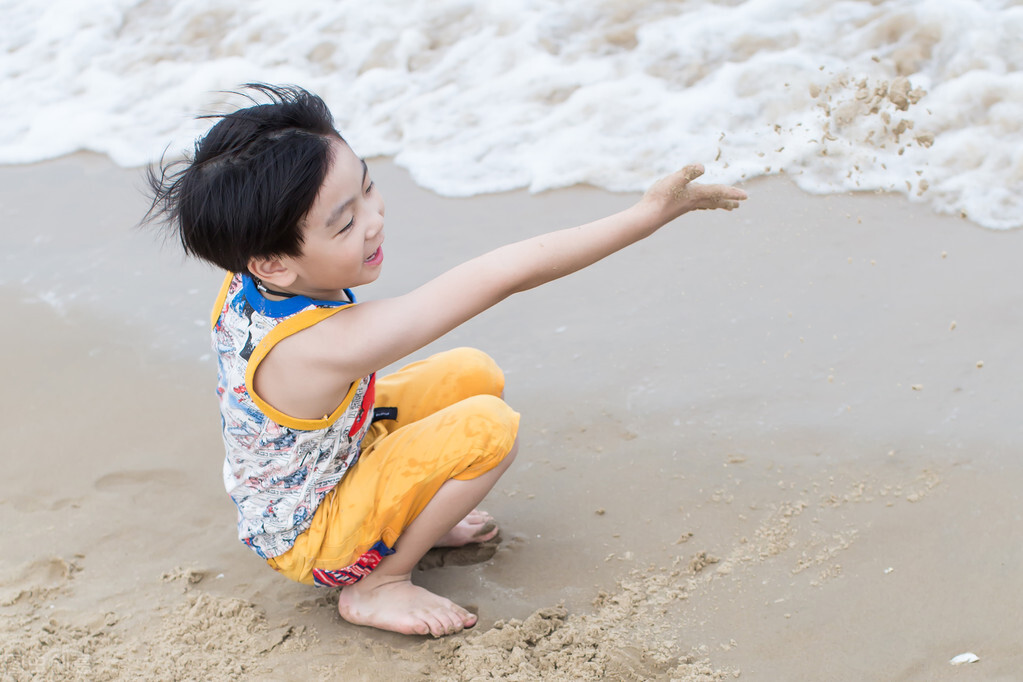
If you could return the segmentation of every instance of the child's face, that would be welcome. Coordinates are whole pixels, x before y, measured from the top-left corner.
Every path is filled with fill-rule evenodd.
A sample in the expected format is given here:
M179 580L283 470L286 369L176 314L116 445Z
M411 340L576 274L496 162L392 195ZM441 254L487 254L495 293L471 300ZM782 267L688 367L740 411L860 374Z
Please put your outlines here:
M324 299L336 299L341 290L372 282L379 276L383 260L382 244L384 240L384 200L369 177L365 163L343 142L337 141L332 144L335 159L304 222L302 255L292 261L292 266L298 277L296 284L308 295Z

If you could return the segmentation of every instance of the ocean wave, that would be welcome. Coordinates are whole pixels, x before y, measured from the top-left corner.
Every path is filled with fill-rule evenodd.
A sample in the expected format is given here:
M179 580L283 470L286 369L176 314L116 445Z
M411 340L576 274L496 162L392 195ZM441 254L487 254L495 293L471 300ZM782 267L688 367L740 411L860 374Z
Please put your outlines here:
M46 4L0 0L5 23L0 74L7 96L0 104L0 163L32 162L84 149L104 153L123 166L141 166L188 149L209 124L196 115L228 111L240 100L223 92L252 81L299 84L325 97L344 135L362 156L392 155L421 185L444 195L463 196L526 187L535 192L584 182L613 190L640 190L660 175L688 162L703 162L715 181L738 182L762 175L785 174L809 192L892 191L994 229L1023 226L1023 7L1009 0L739 1L511 0L490 3L444 0L369 3L346 0L309 1L290 6L265 0L242 3L220 0L54 0Z

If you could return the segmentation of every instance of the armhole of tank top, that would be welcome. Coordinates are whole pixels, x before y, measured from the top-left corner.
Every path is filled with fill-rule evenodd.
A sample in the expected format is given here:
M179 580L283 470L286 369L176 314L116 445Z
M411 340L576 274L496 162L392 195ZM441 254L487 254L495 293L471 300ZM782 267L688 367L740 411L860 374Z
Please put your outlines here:
M350 307L355 303L339 307L306 309L276 325L258 344L249 359L245 378L246 388L253 401L266 416L282 426L304 431L309 431L323 429L333 424L350 405L360 382L353 382L341 403L330 415L320 419L303 419L293 417L275 408L258 395L254 388L254 375L260 363L273 348L280 341L329 317Z
M227 272L224 280L222 284L211 313L211 330L216 327L217 322L220 316L223 311L227 296L229 287L236 273Z

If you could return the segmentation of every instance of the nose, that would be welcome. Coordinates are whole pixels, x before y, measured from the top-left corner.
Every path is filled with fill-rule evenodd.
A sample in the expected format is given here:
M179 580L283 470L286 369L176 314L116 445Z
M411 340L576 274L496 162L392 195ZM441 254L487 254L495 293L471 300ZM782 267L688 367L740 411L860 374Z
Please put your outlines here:
M368 226L365 232L366 239L370 241L376 238L383 229L384 225L384 216L382 202L378 211L373 211L367 216Z

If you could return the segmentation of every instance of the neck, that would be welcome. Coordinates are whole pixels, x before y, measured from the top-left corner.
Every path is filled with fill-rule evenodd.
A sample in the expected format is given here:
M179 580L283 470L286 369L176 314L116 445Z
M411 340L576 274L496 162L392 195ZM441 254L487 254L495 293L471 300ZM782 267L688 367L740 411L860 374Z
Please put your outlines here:
M347 301L352 300L347 291L343 289L332 296L318 296L277 290L267 286L258 278L251 276L257 289L263 296L272 300L292 298L298 296L305 296L314 300Z
M266 286L262 281L257 278L253 278L257 288L262 294L267 295L284 298L290 298L296 296L297 294L289 292L277 291Z

